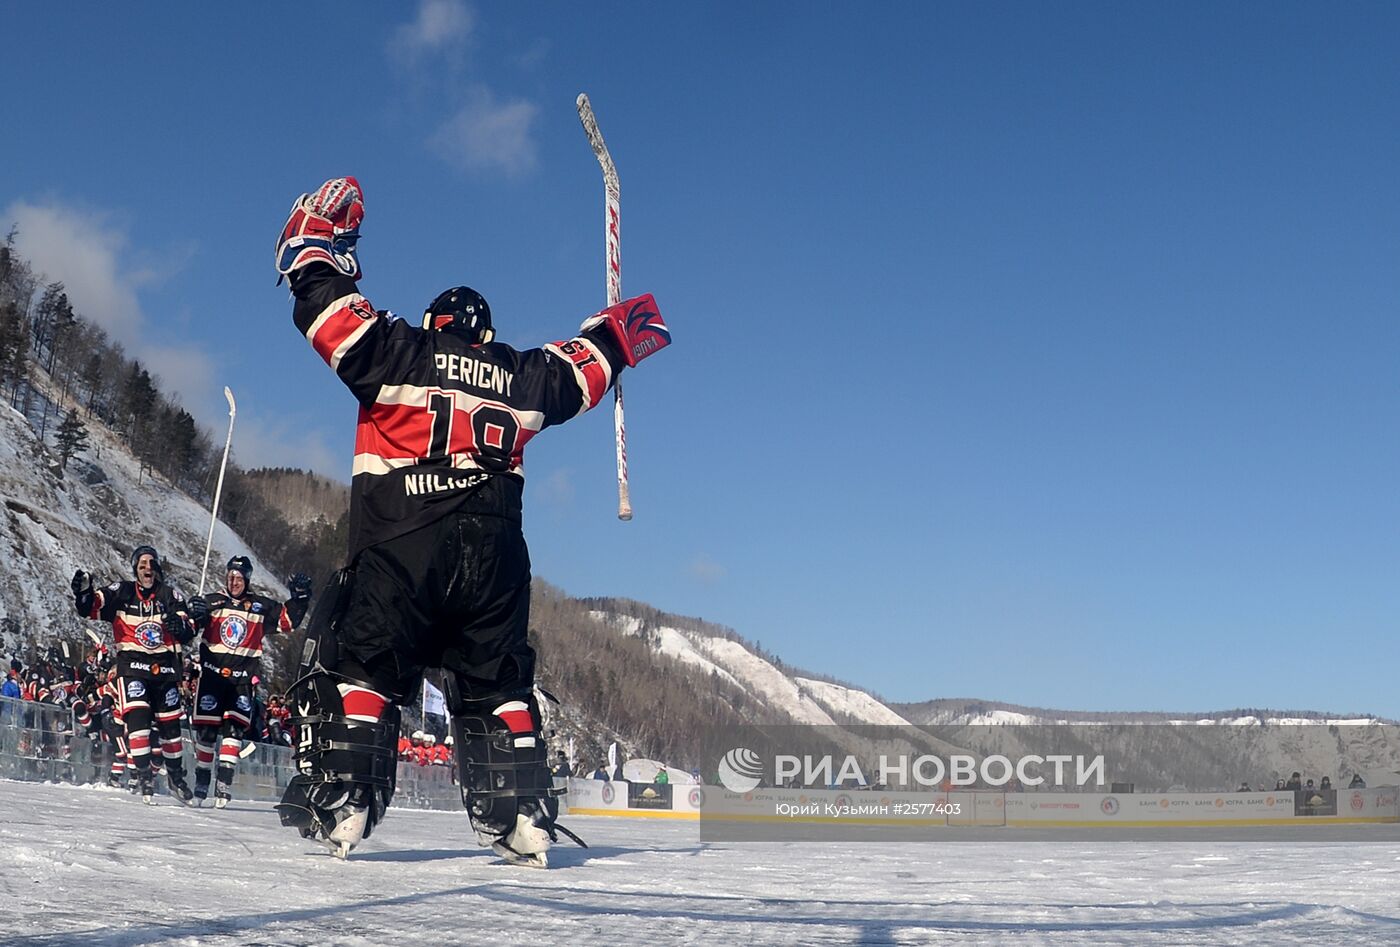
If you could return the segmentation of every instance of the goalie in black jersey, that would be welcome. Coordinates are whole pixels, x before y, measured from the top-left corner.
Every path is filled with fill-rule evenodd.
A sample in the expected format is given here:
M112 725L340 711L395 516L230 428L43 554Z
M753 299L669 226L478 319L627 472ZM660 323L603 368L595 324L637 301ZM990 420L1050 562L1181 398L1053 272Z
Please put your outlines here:
M467 286L446 290L429 304L420 327L378 312L358 291L357 241L364 210L362 193L355 178L337 178L297 200L277 244L277 270L291 280L296 327L359 402L350 512L349 561L313 615L293 696L298 770L279 807L283 821L345 855L381 821L394 790L399 706L419 692L424 668L444 668L463 797L480 840L512 862L543 867L554 830L552 790L534 685L535 653L527 641L531 564L521 526L524 446L539 431L578 416L600 402L620 371L668 345L671 337L650 295L626 301L586 320L575 338L522 352L496 340L487 301Z

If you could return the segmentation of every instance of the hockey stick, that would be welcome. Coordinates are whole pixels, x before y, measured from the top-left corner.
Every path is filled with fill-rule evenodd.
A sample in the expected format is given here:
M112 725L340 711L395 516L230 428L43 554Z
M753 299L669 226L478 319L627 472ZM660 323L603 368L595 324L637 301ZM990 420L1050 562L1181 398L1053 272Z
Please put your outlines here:
M230 389L226 385L224 392L229 408L229 427L211 512L211 521L208 534L198 593L202 596L204 589L212 543L212 537L217 519L217 514L225 472L229 454L236 413L236 406L234 397Z
M603 173L605 194L605 241L606 249L605 270L608 306L616 305L621 299L620 246L620 185L615 165L600 131L587 94L582 92L576 99L577 110L585 132ZM618 507L618 519L625 521L632 519L626 449L626 438L621 377L614 380L614 421L619 502Z

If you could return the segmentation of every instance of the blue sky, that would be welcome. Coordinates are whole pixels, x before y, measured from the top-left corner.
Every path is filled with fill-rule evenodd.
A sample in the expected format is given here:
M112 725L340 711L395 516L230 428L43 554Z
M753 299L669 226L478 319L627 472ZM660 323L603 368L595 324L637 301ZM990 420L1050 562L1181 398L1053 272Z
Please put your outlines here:
M272 244L293 198L333 174L357 174L367 193L362 289L378 306L413 315L444 287L467 282L490 299L501 339L525 348L565 336L604 299L601 178L573 110L576 93L589 92L622 175L623 295L655 292L677 341L628 377L628 427L636 520L616 522L610 415L605 409L538 438L527 453L527 528L537 573L576 595L625 595L729 625L794 664L840 676L898 701L965 695L1085 709L1314 708L1399 715L1400 532L1397 370L1400 359L1400 9L1385 4L884 4L871 9L817 4L474 4L443 1L419 4L9 6L1 71L0 217L21 226L20 248L157 372L210 427L222 431L224 384L240 399L235 453L245 465L295 464L348 478L353 402L292 329L285 291L273 288Z

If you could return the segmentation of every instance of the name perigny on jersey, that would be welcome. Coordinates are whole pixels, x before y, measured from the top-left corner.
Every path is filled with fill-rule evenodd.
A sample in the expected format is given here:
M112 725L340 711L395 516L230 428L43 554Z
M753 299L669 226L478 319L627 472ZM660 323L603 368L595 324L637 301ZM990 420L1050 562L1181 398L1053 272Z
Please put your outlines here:
M500 366L465 355L438 352L434 356L435 367L449 380L461 382L471 386L509 397L514 375Z

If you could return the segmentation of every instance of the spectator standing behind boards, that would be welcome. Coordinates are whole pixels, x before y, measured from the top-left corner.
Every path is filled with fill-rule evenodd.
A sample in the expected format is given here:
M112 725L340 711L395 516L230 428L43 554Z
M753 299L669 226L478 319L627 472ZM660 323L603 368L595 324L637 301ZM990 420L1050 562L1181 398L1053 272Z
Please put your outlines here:
M1251 787L1247 781L1242 781L1242 782L1236 791L1238 792L1247 793L1252 791Z
M669 775L667 770L663 765L658 771L654 778L654 784L669 784Z
M435 742L431 748L430 765L438 766L441 765L447 765L450 760L451 754L445 743L439 742Z
M1285 790L1295 791L1304 789L1300 772L1294 771L1285 786Z
M612 781L606 769L605 765L600 763L593 773L592 778L595 780L599 780L607 782Z
M0 696L18 699L22 697L22 690L20 679L22 672L22 664L16 659L12 659L10 669L3 684L0 688Z
M1318 788L1322 790L1331 790L1333 787L1329 776L1323 776Z
M426 766L431 765L435 753L436 735L430 732L424 732L422 743L416 750L414 756L414 762L420 766Z
M1286 791L1287 787L1284 780L1280 778L1276 780L1275 791Z
M1367 787L1364 779L1359 772L1354 774L1349 784L1348 788L1353 789L1363 789Z
M572 776L572 769L563 750L556 753L556 759L555 763L551 768L551 775L557 778L568 778Z

